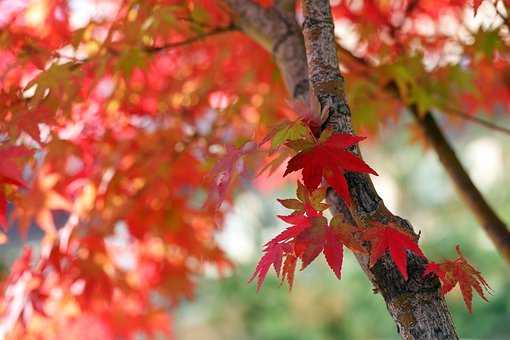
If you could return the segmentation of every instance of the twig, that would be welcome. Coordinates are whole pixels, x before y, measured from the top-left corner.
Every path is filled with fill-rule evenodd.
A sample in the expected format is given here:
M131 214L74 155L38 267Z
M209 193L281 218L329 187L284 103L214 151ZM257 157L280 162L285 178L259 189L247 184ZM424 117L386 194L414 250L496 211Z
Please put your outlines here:
M482 227L505 260L510 264L510 232L505 224L488 203L471 179L458 158L455 152L438 125L431 112L427 112L424 116L420 116L416 106L412 106L411 111L419 124L426 137L436 152L444 168L454 183L459 194L475 216Z
M463 119L472 121L472 122L493 130L509 135L510 135L510 128L498 125L492 122L485 119L470 115L458 109L452 108L447 108L449 109L440 112L445 114L450 115L456 116Z
M208 32L203 33L182 41L171 43L166 44L158 46L145 46L143 51L150 53L156 53L165 50L179 47L187 45L192 44L205 38L221 34L223 33L235 31L236 29L235 25L233 23L229 24L229 25L217 28Z
M458 109L451 107L449 107L444 110L438 110L439 113L448 115L455 116L462 119L471 121L471 122L502 133L506 134L510 136L510 128L504 127L492 122L485 119L470 115ZM354 55L351 51L347 49L342 46L337 42L337 50L348 57L353 61L362 66L367 67L371 66L369 62L365 59ZM400 100L401 99L397 92L392 90L392 95L396 97ZM388 87L392 89L396 87L391 84ZM366 70L367 78L369 78L368 70L367 72Z

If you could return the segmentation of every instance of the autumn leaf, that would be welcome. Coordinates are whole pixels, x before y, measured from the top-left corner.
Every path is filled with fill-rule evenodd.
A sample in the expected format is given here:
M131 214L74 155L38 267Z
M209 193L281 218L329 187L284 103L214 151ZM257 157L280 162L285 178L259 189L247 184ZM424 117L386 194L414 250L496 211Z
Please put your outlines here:
M26 148L22 146L14 146L0 149L0 158L3 162L0 162L0 183L9 184L22 187L27 187L22 177L22 170L16 161L16 159L24 157L28 157L32 155L32 152Z
M313 135L319 135L321 131L321 126L328 117L328 108L321 109L321 105L318 99L313 93L309 93L306 97L306 99L302 99L292 100L288 102L289 107L296 113L297 113L306 124Z
M362 254L368 254L367 250L363 246L361 243L361 237L364 230L345 222L343 216L338 214L331 219L330 223L330 227L336 238L340 240L342 244L354 252Z
M27 187L22 177L22 170L17 159L31 156L33 152L22 146L12 146L0 149L0 184L4 184L13 185L19 187ZM0 187L0 227L5 231L7 231L8 224L7 223L7 200L3 191Z
M292 254L287 254L287 255L283 264L281 275L281 280L282 282L286 280L288 284L290 290L292 289L294 280L295 270L298 258L294 255Z
M224 200L227 193L228 188L236 173L236 171L240 163L241 158L252 152L256 151L256 144L252 142L248 142L239 148L229 145L226 148L225 154L219 158L208 176L213 180L213 189L214 195L209 196L209 202L214 201L217 209Z
M296 263L298 258L302 260L301 271L316 259L322 251L328 264L336 276L340 280L343 258L343 246L345 245L352 250L358 252L366 252L355 236L357 229L343 222L339 215L335 216L329 225L327 220L320 211L311 206L311 199L318 190L310 194L302 184L298 187L298 199L280 200L284 206L297 208L292 215L278 216L283 221L292 225L265 244L265 254L260 261L254 274L262 273L264 277L271 263L276 264L275 268L278 276L281 258L280 254L275 255L274 247L277 243L293 250L293 254L287 254L286 260L290 262L284 266L281 281L287 279L290 288L292 285ZM316 198L316 203L321 201L324 194L320 193ZM288 258L295 255L296 259ZM272 259L276 255L277 260Z
M427 264L425 271L423 275L426 276L432 273L437 275L441 282L441 293L446 294L449 292L458 284L460 289L466 306L469 312L472 313L472 304L473 288L483 300L488 301L484 294L484 290L490 294L491 289L487 282L478 270L474 266L469 263L462 253L458 244L456 250L458 257L454 260L447 260L441 263L432 262Z
M303 211L297 211L290 215L285 216L283 215L278 215L278 218L287 223L293 226L289 227L265 244L267 246L273 243L283 242L296 237L302 232L306 229L311 226L315 218L322 217L322 214L316 210L309 204L305 204Z
M297 212L304 212L307 205L311 208L318 211L324 211L330 206L326 203L322 203L325 199L327 188L322 187L310 193L302 183L299 180L297 184L297 189L296 193L297 199L278 199L278 202L286 208L291 209Z
M495 54L499 51L505 46L502 38L498 30L479 30L474 36L475 42L474 40L473 48L476 52L478 56L487 58L490 61L492 61Z
M335 215L331 220L328 226L323 223L317 224L323 229L319 232L317 232L316 242L322 251L329 266L338 279L341 279L341 274L343 259L343 248L344 246L357 253L366 253L366 250L362 246L356 236L358 229L351 225L343 222L341 215Z
M27 198L19 201L16 207L14 215L19 221L21 233L25 235L33 218L40 228L49 234L53 234L57 231L53 218L52 211L57 210L62 210L71 211L72 205L69 201L54 189L59 177L56 173L47 173L45 169L42 169L30 190L23 196Z
M473 0L473 5L474 13L475 17L477 13L479 8L483 1L484 0Z
M25 86L25 91L35 87L34 95L30 99L34 105L40 104L46 96L58 93L63 91L66 84L72 83L73 76L79 75L81 71L75 62L67 62L65 63L52 63L49 67L39 74Z
M323 251L327 227L327 218L320 216L313 219L311 226L298 235L295 240L295 252L302 261L301 270L303 270Z
M344 243L351 246L356 243L353 239L353 233L348 232L335 222L335 225L328 225L327 219L309 205L305 204L304 211L294 213L287 216L277 216L282 220L292 225L265 244L265 254L259 262L250 280L257 276L259 277L258 289L260 288L271 265L273 265L278 277L280 274L280 270L283 253L283 249L287 250L287 255L282 272L281 281L287 280L290 288L292 285L297 258L302 260L301 270L305 269L322 251L328 264L336 276L340 279L343 259L343 247ZM290 249L294 249L294 253L289 253Z
M32 250L29 246L25 246L23 249L21 256L12 264L11 274L10 272L9 280L14 281L18 280L21 275L26 271L30 269L30 266L32 258Z
M289 123L287 122L281 125L272 133L265 139L271 139L271 148L274 149L289 141L295 141L307 137L311 137L311 133L307 126L301 121L297 119L297 121Z
M286 208L295 210L296 211L300 211L304 210L304 203L297 199L277 199L277 200L280 204Z
M344 176L346 171L369 173L376 175L378 174L358 157L345 149L365 139L362 137L346 134L336 134L327 139L327 140L300 152L289 161L284 176L302 169L302 175L305 186L310 191L316 190L324 176L328 182L343 199L350 205L351 201L347 183Z
M280 276L280 271L282 263L282 259L284 252L285 244L277 243L270 243L264 251L265 253L262 257L258 263L254 272L247 282L251 282L257 276L257 291L259 291L271 266L273 267L278 277Z
M277 216L285 222L293 225L286 229L268 242L266 246L273 243L276 243L288 240L297 236L311 225L311 218L302 213L292 215L284 216Z
M329 208L328 204L324 202L326 198L327 188L325 187L321 187L317 189L310 193L303 184L298 180L296 195L299 201L303 202L305 208L308 204L314 209L321 212Z
M126 78L130 76L135 68L142 68L146 65L149 55L139 48L131 48L133 49L128 49L122 52L122 53L119 57L116 67L125 74Z
M327 263L337 278L341 279L341 274L343 259L343 246L346 245L355 249L355 251L364 251L359 245L353 246L358 243L354 239L353 227L352 229L347 225L340 226L337 222L338 218L333 223L328 224L326 219L322 217L314 219L312 225L297 236L295 240L295 251L297 255L302 261L302 265L301 270L305 269L322 251L324 255Z
M288 149L281 150L283 149L279 149L278 153L271 155L270 159L258 172L256 176L260 176L261 175L267 171L267 176L270 176L274 174L281 166L292 154L292 150Z
M405 280L408 280L407 265L407 251L410 251L419 256L424 257L425 256L419 247L416 242L414 242L408 234L398 229L392 224L385 225L377 222L372 222L372 226L365 231L363 235L363 240L371 242L370 261L370 267L373 267L382 256L387 252L389 252L390 256Z
M337 234L333 232L333 230L329 228L326 233L323 253L324 253L326 259L329 266L333 271L339 280L341 277L341 273L343 258L343 247L341 242Z

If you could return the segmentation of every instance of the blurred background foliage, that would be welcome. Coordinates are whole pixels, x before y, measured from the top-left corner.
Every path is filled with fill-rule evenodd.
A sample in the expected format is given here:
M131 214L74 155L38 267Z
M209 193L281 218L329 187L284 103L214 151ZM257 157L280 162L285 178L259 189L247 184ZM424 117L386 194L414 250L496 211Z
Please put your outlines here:
M276 203L276 198L291 197L294 187L282 186L277 192L266 192L250 187L239 195L219 240L236 264L235 270L221 280L213 273L201 281L195 300L183 304L176 315L175 325L178 339L254 339L263 340L396 339L395 325L388 314L382 296L371 293L373 288L364 275L352 254L346 252L342 280L336 280L323 259L297 275L295 285L291 292L279 282L272 271L261 291L257 293L254 285L246 283L260 255L261 245L283 227L274 216L286 212ZM421 245L430 260L455 257L454 246L460 244L465 254L484 274L494 291L487 304L476 295L474 299L474 313L469 315L457 287L447 298L459 334L462 338L485 339L508 339L510 334L510 275L507 267L470 213L460 200L434 153L426 150L416 136L410 119L404 119L396 125L388 125L372 143L363 145L364 157L382 175L374 178L376 187L391 210L408 219L421 231ZM449 124L447 132L472 177L505 221L510 221L510 170L510 137L489 131L477 126L457 126ZM510 121L498 118L500 124L508 126ZM409 139L418 139L417 143L408 144Z
M287 214L286 210L277 203L276 198L292 197L295 188L289 184L280 187L275 191L266 191L271 179L263 175L251 183L244 183L245 187L238 195L218 240L236 265L232 272L221 278L213 270L200 280L195 298L182 304L174 315L176 339L191 340L317 340L340 339L397 339L393 321L387 312L382 296L373 293L373 288L364 275L352 254L346 251L341 281L336 280L322 257L303 272L298 272L291 293L271 272L260 292L247 281L261 255L262 244L280 231L284 224L276 218L276 214ZM471 316L466 309L458 288L448 295L447 300L460 336L464 339L510 339L510 271L477 223L460 200L434 153L424 146L410 116L397 122L386 123L377 136L373 136L363 144L364 159L379 172L380 177L373 177L375 185L391 211L410 220L421 233L421 245L430 260L440 261L444 258L455 258L454 246L460 244L465 255L484 275L494 291L487 304L476 295L473 300L474 312ZM456 124L450 120L442 122L449 137L472 178L505 222L510 219L510 137L472 124ZM6 275L10 264L20 253L24 243L38 249L41 231L32 225L26 242L11 228L10 242L0 251L0 275ZM488 118L502 126L510 126L510 119L492 116Z

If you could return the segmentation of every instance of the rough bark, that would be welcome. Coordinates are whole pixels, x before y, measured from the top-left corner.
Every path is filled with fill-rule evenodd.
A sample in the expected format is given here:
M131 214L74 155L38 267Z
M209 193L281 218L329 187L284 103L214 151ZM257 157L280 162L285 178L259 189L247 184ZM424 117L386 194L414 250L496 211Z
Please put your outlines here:
M286 0L280 0L279 5L267 8L262 7L253 2L245 0L224 0L232 12L234 19L234 23L244 32L256 41L267 50L272 53L277 64L282 73L285 84L292 97L296 99L305 99L309 89L305 51L300 27L294 17L293 4L294 1Z
M329 117L325 124L337 132L352 133L351 113L344 96L343 85L344 81L338 67L330 8L328 0L305 0L303 5L305 17L303 28L306 44L306 50L303 43L303 36L299 30L292 11L286 11L280 7L262 8L248 1L240 0L225 0L237 19L239 27L273 53L290 93L295 99L306 98L308 91L308 74L314 93L318 98L322 108L329 108ZM436 277L422 278L426 260L409 253L408 258L409 279L405 281L389 257L387 255L372 268L368 268L368 257L358 255L358 261L372 283L384 298L389 312L396 324L398 332L403 339L458 339L455 329L444 299L439 291L439 283ZM418 236L407 221L390 213L375 190L369 176L355 173L346 174L353 203L349 210L331 187L328 191L328 200L335 214L340 214L351 223L366 227L372 220L384 223L393 222L418 239ZM353 151L360 154L357 146ZM282 19L285 23L277 22Z
M452 180L457 191L464 201L469 207L480 224L505 260L510 264L510 232L505 224L490 206L476 186L474 184L443 133L437 124L431 112L427 112L423 117L420 117L416 109L412 107L412 111L421 129L424 133L427 141L431 144L448 174Z
M371 269L365 269L372 281L384 297L389 311L396 323L399 334L405 339L453 339L457 338L453 323L443 298L438 291L439 284L435 278L425 279L422 276L425 260L410 254L408 255L410 279L405 282L391 260L387 257ZM325 0L304 0L303 5L304 14L303 31L308 62L310 82L322 108L329 108L329 117L325 124L336 132L352 133L351 113L345 99L344 89L344 80L339 70L335 44L334 29L329 2ZM405 220L390 213L376 192L368 175L349 173L346 177L353 200L353 204L349 211L353 220L359 225L366 226L373 220L384 223L393 222L418 238L410 224ZM337 210L349 215L339 198L330 190L329 200ZM366 265L366 259L361 259L361 263ZM357 147L354 151L359 154Z

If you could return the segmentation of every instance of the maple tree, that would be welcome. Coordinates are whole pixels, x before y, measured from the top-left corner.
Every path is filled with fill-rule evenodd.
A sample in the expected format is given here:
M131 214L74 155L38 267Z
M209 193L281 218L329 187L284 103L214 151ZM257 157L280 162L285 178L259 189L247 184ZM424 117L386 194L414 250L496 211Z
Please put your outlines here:
M471 181L434 117L440 113L447 121L477 123L507 134L509 130L479 117L479 113L510 108L508 43L509 1L337 1L330 5L328 1L256 0L100 0L79 5L69 0L0 1L0 209L1 241L6 243L9 225L26 235L34 222L44 233L37 256L27 247L2 284L0 337L88 337L106 339L172 333L169 309L193 295L197 279L212 265L221 273L233 266L214 239L241 184L256 174L280 176L301 172L295 197L278 200L293 213L278 217L289 226L265 244L262 256L252 276L260 290L271 267L291 289L298 260L302 271L322 253L335 276L341 278L344 248L353 251L384 298L403 338L430 338L432 323L441 329L443 339L457 336L439 288L444 295L458 284L470 312L473 288L483 299L489 286L478 270L458 250L458 259L431 263L418 245L418 236L408 222L390 213L375 191L368 174L378 175L361 157L356 130L372 139L379 127L408 112L414 117L419 139L434 149L460 194L502 256L510 262L510 232ZM481 16L484 8L493 15L488 24L470 28L467 17ZM426 308L430 319L404 324L398 315L418 313ZM334 30L334 22L349 26L354 44ZM85 10L94 6L101 9L95 15ZM394 297L402 295L408 300L397 304ZM329 221L325 212L329 207L333 216ZM443 29L443 20L449 20L449 27Z

